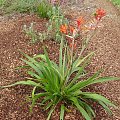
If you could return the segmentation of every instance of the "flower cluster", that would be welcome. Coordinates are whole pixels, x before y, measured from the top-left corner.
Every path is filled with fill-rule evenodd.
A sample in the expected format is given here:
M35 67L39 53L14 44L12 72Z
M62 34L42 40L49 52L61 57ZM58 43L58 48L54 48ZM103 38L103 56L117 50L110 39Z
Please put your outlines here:
M74 27L70 25L66 25L66 24L60 26L60 29L61 33L66 34L71 33L73 37L75 32L75 31L80 29L81 26L84 22L84 20L82 16L80 17L76 20L77 26L77 28Z
M106 15L106 14L105 10L101 9L97 9L95 15L95 19L99 21L102 20L100 19Z
M67 34L67 31L68 27L65 23L65 25L61 25L60 28L61 33Z
M80 30L80 26L84 23L84 20L82 16L80 16L77 20L77 26Z
M60 31L63 35L64 33L67 39L67 43L68 43L70 48L74 48L75 49L77 44L76 44L74 40L75 40L76 35L77 35L81 28L81 26L84 22L84 20L82 16L80 16L76 21L77 27L71 26L73 25L67 25L65 24L60 26Z
M73 44L73 42L74 38L77 33L77 31L73 26L69 25L68 25L64 24L66 25L61 25L60 29L61 33L65 34L67 42L68 43L70 48L74 47L75 49L76 47L76 43Z
M60 32L66 36L67 37L67 41L69 45L70 48L74 47L75 49L76 47L76 43L74 41L77 34L83 30L83 31L87 31L94 30L98 27L100 26L98 24L99 22L106 14L105 10L101 9L97 9L95 14L93 15L95 15L95 19L91 21L89 21L91 22L87 24L89 25L85 24L83 27L83 25L85 22L82 16L80 16L76 21L76 25L78 26L74 27L70 25L64 24L60 26Z

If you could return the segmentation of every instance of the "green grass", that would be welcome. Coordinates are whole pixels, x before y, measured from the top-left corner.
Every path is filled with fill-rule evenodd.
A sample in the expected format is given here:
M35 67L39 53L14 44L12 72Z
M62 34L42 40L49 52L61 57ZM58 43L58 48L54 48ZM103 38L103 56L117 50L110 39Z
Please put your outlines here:
M120 0L112 0L110 1L114 3L112 4L119 6L120 8Z

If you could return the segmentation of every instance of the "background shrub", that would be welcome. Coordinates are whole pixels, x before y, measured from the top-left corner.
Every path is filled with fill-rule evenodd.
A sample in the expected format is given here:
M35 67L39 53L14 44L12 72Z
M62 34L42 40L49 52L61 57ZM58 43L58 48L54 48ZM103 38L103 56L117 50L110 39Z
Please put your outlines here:
M50 17L48 13L48 12L52 12L52 6L48 1L44 0L42 0L42 1L37 7L37 11L36 11L39 16L43 18L49 18Z
M114 4L120 7L120 0L109 0L113 2L113 4Z

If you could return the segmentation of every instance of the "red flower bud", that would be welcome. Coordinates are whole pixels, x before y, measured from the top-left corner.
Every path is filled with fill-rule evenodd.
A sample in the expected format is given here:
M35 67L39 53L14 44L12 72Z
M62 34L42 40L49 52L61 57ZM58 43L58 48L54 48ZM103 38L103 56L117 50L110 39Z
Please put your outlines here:
M61 33L67 34L67 30L68 26L65 24L66 25L61 25L60 28Z
M77 20L77 27L80 28L81 24L85 23L84 22L83 17L79 17Z
M70 31L73 35L74 30L75 30L73 26L69 26Z
M71 49L73 47L75 49L77 45L76 43L74 44L70 43L69 45Z

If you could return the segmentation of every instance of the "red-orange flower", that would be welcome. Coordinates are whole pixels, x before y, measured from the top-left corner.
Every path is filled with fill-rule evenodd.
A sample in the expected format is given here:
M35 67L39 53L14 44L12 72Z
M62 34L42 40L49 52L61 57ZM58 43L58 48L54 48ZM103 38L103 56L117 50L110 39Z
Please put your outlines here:
M77 45L76 43L74 44L70 43L69 45L71 49L73 47L75 49Z
M73 26L69 26L70 32L70 33L74 34L73 33L75 29Z
M77 20L77 27L79 28L81 25L82 24L84 23L83 17L79 17Z
M95 15L96 20L102 20L100 19L106 15L106 14L105 10L101 9L97 9Z
M60 28L60 32L66 34L67 34L67 31L68 27L65 23L65 25L61 25Z

